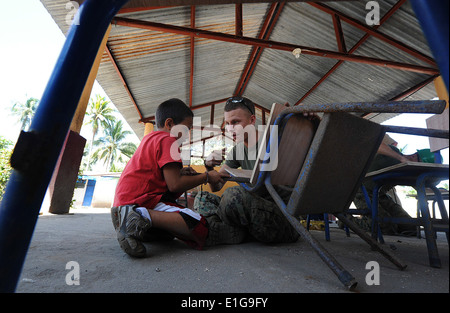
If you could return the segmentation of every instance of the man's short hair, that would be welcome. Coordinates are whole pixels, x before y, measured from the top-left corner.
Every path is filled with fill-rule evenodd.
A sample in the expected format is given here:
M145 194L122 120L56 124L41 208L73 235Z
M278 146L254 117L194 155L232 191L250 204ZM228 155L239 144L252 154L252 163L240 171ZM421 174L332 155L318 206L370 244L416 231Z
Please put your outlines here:
M237 96L235 96L228 99L225 105L224 111L227 112L240 108L244 110L248 110L252 115L255 115L255 108L254 104L250 99L243 97Z
M175 125L180 124L185 118L189 117L193 117L194 115L191 109L180 99L173 98L168 100L167 100L160 104L157 109L155 117L156 119L156 124L158 128L163 128L167 119L171 117Z

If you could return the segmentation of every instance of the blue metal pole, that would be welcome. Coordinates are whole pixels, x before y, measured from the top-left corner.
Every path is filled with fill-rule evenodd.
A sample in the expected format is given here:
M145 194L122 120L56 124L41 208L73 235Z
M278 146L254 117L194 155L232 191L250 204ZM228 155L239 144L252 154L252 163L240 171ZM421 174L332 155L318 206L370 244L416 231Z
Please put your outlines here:
M0 209L0 292L14 292L20 275L44 196L82 92L104 35L113 17L128 0L87 0L79 8L79 23L72 25L55 67L44 92L29 131L21 133L11 158L11 164L14 169L9 180Z
M438 65L448 91L449 89L449 12L449 0L411 0L411 4L420 23L423 31L427 39L429 46Z
M433 227L431 223L428 205L428 202L426 198L426 190L425 192L426 185L426 181L429 176L429 173L425 173L418 176L416 182L416 186L415 186L417 193L418 205L421 215L422 225L424 229L425 237L427 245L430 267L440 268L441 264L438 252L436 241L434 237Z

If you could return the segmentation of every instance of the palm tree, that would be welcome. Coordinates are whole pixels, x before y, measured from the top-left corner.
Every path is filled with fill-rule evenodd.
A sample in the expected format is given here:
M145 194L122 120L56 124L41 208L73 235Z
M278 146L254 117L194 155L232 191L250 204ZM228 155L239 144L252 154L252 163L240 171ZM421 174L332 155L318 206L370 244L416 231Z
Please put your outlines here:
M97 134L100 126L104 127L108 127L109 123L116 120L116 118L113 113L114 113L114 109L109 106L109 101L97 94L95 100L91 99L86 114L88 116L88 120L85 123L85 125L91 125L92 129L92 137L88 154L88 159L86 168L88 171L91 165L92 148L94 144L95 137Z
M103 160L107 171L110 171L116 167L116 162L124 162L131 157L137 148L136 144L129 142L124 142L125 137L133 132L123 129L123 122L121 121L116 122L112 120L104 130L106 136L100 138L94 142L94 145L100 146L93 154L93 160Z
M12 107L11 110L13 114L14 115L18 117L19 124L20 122L21 124L21 130L26 130L30 125L33 117L36 111L39 101L38 99L30 97L25 103L20 102L16 102Z

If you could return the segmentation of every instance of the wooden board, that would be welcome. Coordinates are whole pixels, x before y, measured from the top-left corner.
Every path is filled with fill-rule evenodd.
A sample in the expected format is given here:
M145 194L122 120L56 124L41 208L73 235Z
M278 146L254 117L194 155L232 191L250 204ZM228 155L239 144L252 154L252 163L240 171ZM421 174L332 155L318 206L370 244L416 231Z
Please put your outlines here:
M445 169L449 170L449 165L447 164L426 163L420 162L404 162L406 163L401 163L394 165L375 171L367 173L366 177L371 177L380 174L391 172L421 172L419 173L430 171L430 172L435 171L439 171Z
M270 159L271 166L265 168L265 170L271 171L271 180L273 185L294 185L297 179L313 138L315 130L314 124L309 120L301 115L293 115L288 121L285 126L283 132L277 151L273 152L278 155L277 160ZM270 135L271 127L266 127L265 131L263 135L264 140L259 148L257 160L250 180L252 184L256 184L260 172L262 168L262 163L265 155L268 139ZM274 103L272 106L268 125L273 125L276 119L286 106ZM271 164L277 164L274 166Z
M351 114L340 112L325 113L316 132L299 175L302 178L297 181L286 209L289 214L296 216L305 214L340 213L349 207L383 138L384 130L382 126Z
M301 115L293 115L288 121L284 128L278 150L278 165L271 175L271 181L273 185L294 185L297 180L315 133L315 128L313 122Z
M235 168L224 167L224 168L231 176L230 178L226 178L225 180L230 181L241 182L245 183L249 183L251 178L252 170L234 169Z

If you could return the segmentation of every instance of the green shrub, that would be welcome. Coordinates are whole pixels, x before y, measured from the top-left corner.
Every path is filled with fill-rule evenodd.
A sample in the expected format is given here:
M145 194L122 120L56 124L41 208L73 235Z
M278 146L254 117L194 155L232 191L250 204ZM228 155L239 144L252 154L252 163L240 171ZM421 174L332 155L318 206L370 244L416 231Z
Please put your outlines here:
M4 138L0 136L0 202L3 197L4 191L6 187L6 185L9 179L11 172L12 169L10 165L10 159L12 152L11 146L14 144L11 141Z

